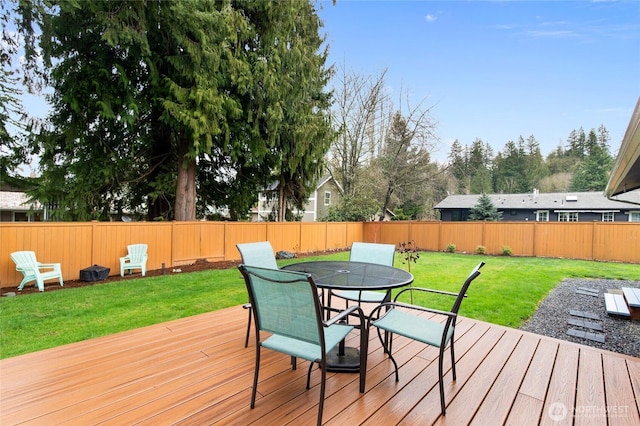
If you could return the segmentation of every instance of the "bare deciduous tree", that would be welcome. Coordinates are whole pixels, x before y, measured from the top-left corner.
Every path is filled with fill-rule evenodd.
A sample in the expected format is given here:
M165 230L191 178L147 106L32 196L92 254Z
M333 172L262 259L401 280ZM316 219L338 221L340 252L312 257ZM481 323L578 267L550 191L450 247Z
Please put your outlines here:
M394 205L392 197L395 191L398 202L409 201L415 202L421 198L416 196L419 192L426 194L427 185L438 173L437 168L430 160L430 153L436 140L433 130L436 124L430 114L432 107L424 107L424 100L414 107L410 105L407 94L405 105L407 113L403 113L402 107L395 113L385 140L385 145L378 162L383 179L385 192L381 211L380 220L384 220L384 213Z
M332 112L333 127L338 131L338 136L330 149L328 165L330 174L339 182L347 196L353 196L356 189L359 171L376 157L380 145L375 141L381 141L384 133L384 124L388 122L384 109L386 98L384 92L386 69L375 77L364 77L348 69L343 65L336 76L336 81L334 97L335 103Z

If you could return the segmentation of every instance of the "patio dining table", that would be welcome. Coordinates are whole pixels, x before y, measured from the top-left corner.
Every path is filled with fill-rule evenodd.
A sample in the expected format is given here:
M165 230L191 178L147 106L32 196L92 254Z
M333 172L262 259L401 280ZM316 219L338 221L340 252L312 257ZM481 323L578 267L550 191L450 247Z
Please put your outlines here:
M386 296L384 301L389 301L392 289L412 284L414 278L412 274L402 269L395 267L364 262L342 261L309 261L287 265L282 268L287 270L307 273L311 275L317 287L322 289L339 290L386 290ZM359 349L345 346L341 344L328 353L327 366L328 371L347 372L359 372Z

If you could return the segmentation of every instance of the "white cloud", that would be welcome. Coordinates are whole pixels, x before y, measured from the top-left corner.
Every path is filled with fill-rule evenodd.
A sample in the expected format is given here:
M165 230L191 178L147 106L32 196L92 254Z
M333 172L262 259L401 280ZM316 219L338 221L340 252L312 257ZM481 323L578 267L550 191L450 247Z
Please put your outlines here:
M578 35L574 31L570 30L533 30L525 32L530 36L537 38L558 38L577 37Z
M436 16L431 14L427 14L425 17L425 20L428 22L433 22L437 20L437 18Z

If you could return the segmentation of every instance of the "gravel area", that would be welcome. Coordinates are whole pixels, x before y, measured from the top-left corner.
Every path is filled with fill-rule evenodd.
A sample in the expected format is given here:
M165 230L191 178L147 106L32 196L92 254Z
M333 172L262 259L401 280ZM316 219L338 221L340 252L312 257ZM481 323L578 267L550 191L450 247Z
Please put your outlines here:
M545 298L532 318L523 325L522 329L530 332L628 355L640 357L640 320L632 320L611 316L607 314L604 303L604 293L611 292L626 287L640 288L640 281L607 280L597 279L565 279ZM575 334L591 333L591 337L604 338L604 343L585 338L566 334L571 328ZM596 315L597 319L586 318L570 314L571 311L577 311L591 315ZM591 329L580 325L580 320L585 321L587 325L601 326L602 330ZM595 295L579 294L586 291Z

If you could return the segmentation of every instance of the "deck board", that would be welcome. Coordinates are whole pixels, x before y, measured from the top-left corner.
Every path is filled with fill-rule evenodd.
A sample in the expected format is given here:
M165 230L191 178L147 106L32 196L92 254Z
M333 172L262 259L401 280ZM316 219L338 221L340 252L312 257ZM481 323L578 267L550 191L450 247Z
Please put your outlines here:
M565 407L573 407L575 402L576 386L576 366L579 360L579 348L572 346L559 345L556 357L553 372L550 379L544 408L541 413L541 419L540 423L544 425L571 424L571 417L566 417L564 421L560 422L548 414L558 409L557 405L560 404Z
M239 306L7 359L0 361L0 425L83 424L290 424L297 425L316 424L320 371L313 370L310 391L305 388L308 362L299 360L297 370L292 370L289 357L263 349L256 408L249 409L255 354L254 341L245 349L246 311ZM573 424L640 425L640 359L613 353L461 317L456 330L455 338L457 381L452 381L449 352L445 356L445 391L447 415L441 418L437 374L437 350L401 337L394 338L393 352L398 362L400 379L396 383L392 364L384 353L375 332L369 336L366 393L358 392L358 374L328 372L324 424ZM566 416L557 422L548 414L559 407L566 409ZM359 337L354 333L347 344L357 345Z

